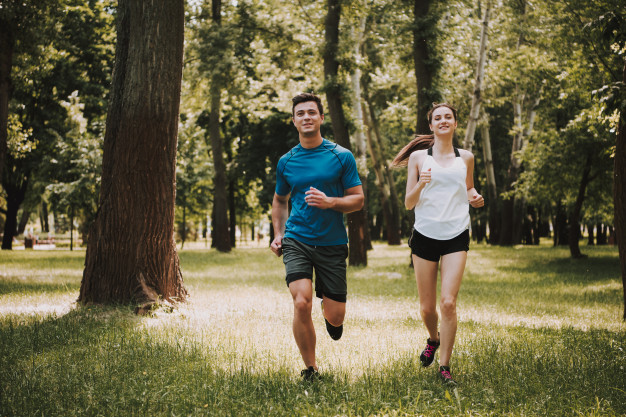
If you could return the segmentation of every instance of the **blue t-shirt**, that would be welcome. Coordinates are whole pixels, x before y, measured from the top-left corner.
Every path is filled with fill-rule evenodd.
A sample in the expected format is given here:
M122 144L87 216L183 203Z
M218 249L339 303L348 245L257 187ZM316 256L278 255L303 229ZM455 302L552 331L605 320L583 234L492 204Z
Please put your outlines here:
M361 185L354 157L350 151L324 138L322 144L316 148L308 149L303 147L299 144L280 158L277 168L276 194L283 196L291 193L290 199L292 204L291 212L286 224L285 237L289 237L310 245L326 246L346 244L348 240L343 219L343 213L330 209L323 209L309 206L305 201L306 191L313 187L323 192L330 197L344 197L344 190Z

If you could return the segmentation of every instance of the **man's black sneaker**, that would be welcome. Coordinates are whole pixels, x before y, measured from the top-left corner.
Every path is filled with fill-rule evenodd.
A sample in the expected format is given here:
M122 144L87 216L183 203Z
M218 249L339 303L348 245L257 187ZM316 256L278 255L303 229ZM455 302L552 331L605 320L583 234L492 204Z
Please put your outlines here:
M304 381L306 381L310 382L315 381L321 379L321 377L319 373L313 366L309 366L308 368L301 371L301 375Z
M428 367L433 363L436 351L440 345L440 342L434 342L428 338L427 343L425 348L422 352L420 356L421 365L424 367Z
M450 385L456 386L457 382L453 379L451 375L449 366L440 366L439 369L439 376L443 384Z
M330 336L333 340L338 340L341 338L343 331L343 324L339 326L334 326L328 322L324 316L327 331ZM321 303L322 310L322 314L324 315L323 311L324 311L323 303L323 299Z

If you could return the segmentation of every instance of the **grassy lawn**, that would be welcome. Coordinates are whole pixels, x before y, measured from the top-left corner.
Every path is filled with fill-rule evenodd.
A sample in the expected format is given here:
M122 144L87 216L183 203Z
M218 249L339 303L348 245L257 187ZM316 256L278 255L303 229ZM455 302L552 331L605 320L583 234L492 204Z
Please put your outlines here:
M548 246L501 248L473 244L459 299L459 331L451 365L460 387L447 391L436 379L436 368L420 369L419 356L427 335L419 317L416 287L407 248L378 245L369 254L368 268L349 268L348 311L343 338L335 343L326 334L318 302L312 310L317 331L318 362L324 380L310 384L300 381L299 372L303 366L291 332L292 304L285 284L282 260L271 255L269 249L237 249L228 255L206 250L185 250L179 254L190 301L172 313L157 311L153 317L136 317L130 307L76 307L85 252L51 251L0 252L0 416L149 415L289 415L327 416L334 415L613 416L626 415L626 325L621 320L623 304L617 252L615 247L582 247L589 259L571 260L567 249Z

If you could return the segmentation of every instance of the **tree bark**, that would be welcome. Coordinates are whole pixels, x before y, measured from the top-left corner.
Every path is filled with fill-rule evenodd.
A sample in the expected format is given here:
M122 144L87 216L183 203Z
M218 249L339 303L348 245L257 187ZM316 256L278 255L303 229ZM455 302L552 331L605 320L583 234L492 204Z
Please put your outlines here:
M479 53L478 56L475 81L471 107L463 147L468 150L472 151L474 140L475 130L478 123L482 98L482 84L484 79L485 69L487 37L488 37L489 18L491 6L491 1L487 1L486 4L482 24Z
M1 245L2 250L12 250L13 237L16 237L18 224L17 217L19 209L26 196L26 191L28 187L28 179L17 184L9 182L9 178L5 177L2 184L6 194L7 211L6 209L2 246Z
M323 55L326 94L334 137L338 144L351 151L349 132L342 106L343 100L338 75L339 63L337 59L339 39L339 26L341 11L341 0L327 0L327 14L325 20L325 45ZM347 216L349 243L349 264L367 266L367 247L366 236L367 218L364 204L364 208L356 212L350 213Z
M417 113L416 134L425 134L430 132L429 122L426 116L433 101L438 101L438 94L433 91L433 80L436 74L437 68L436 60L431 55L429 48L436 40L434 33L435 24L427 19L432 0L414 0L414 7L413 50L414 67L417 86Z
M141 303L148 307L161 299L171 302L184 300L187 294L184 287L174 237L175 172L179 108L183 59L184 5L183 0L120 0L118 4L116 57L105 133L101 188L98 211L90 232L82 282L78 301L82 303Z
M626 320L626 115L624 109L622 109L619 122L618 133L616 141L614 168L614 210L616 241L618 247L621 271L624 301L624 310L623 319ZM622 74L624 83L626 83L626 62L625 60Z
M8 112L12 89L11 78L11 73L14 44L14 38L10 30L10 26L8 22L0 21L0 183L5 175L5 168L7 152L8 130Z

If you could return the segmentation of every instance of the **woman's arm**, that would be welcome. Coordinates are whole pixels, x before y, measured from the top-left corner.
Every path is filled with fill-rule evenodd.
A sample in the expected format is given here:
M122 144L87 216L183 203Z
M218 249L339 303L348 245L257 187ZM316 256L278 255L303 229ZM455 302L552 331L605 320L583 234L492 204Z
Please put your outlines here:
M407 210L413 209L418 203L422 191L427 183L431 182L431 174L430 169L426 171L423 171L418 174L421 165L422 165L424 157L426 151L416 151L411 154L409 158L405 202L405 206Z
M474 187L473 175L474 167L474 157L472 153L464 150L462 156L465 163L467 167L466 184L468 200L470 205L475 208L484 207L484 200L482 196L478 193Z

